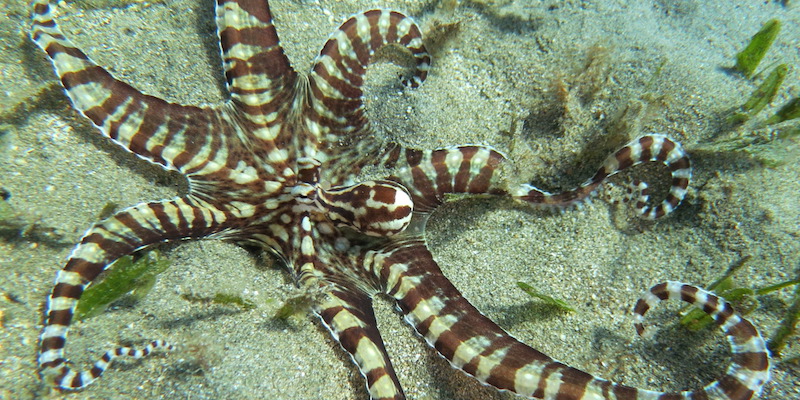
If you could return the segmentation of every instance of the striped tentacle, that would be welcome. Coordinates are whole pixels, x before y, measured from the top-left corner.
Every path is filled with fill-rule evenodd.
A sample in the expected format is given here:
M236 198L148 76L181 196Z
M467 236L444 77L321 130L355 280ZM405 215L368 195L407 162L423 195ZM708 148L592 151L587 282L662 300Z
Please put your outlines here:
M217 0L216 17L227 87L238 112L253 124L252 135L267 142L267 147L273 148L273 141L280 143L288 143L291 139L290 132L281 132L282 117L292 107L297 76L279 43L279 39L274 25L268 3L264 0Z
M502 154L488 147L480 146L464 146L433 150L421 150L399 147L386 154L382 162L386 166L393 169L393 175L387 179L400 183L407 188L414 202L414 210L423 213L430 212L443 202L445 194L456 193L481 194L505 194L502 180L497 172L505 160Z
M387 353L377 325L372 306L371 297L360 290L346 286L342 284L337 284L336 288L327 293L315 310L325 325L340 344L351 356L353 360L366 380L368 391L372 400L403 400L405 396Z
M341 25L331 36L316 59L309 77L309 87L313 102L308 118L311 132L319 132L343 135L360 131L368 125L364 112L362 87L366 68L373 54L384 45L398 44L410 50L416 62L416 67L408 84L413 87L419 86L426 78L430 65L430 58L423 44L420 30L411 18L395 11L385 10L372 10L353 16ZM321 138L335 143L339 138Z
M734 359L727 375L698 392L665 393L639 389L607 381L561 363L513 338L469 303L441 272L421 239L409 239L404 241L395 241L382 251L372 255L375 261L374 270L388 294L396 299L407 321L444 357L453 365L484 383L525 397L552 400L561 399L655 400L700 399L745 400L751 398L768 378L768 358L763 341L750 323L734 314L729 305L717 297L691 286L671 283L656 286L648 296L637 304L636 312L639 316L637 330L641 332L641 316L660 299L672 298L684 300L698 306L721 322L733 347Z
M644 331L643 318L644 314L662 300L672 299L687 302L701 309L713 318L720 327L730 343L733 360L725 375L716 381L695 392L681 393L684 399L706 399L745 400L759 394L763 385L769 380L769 354L764 341L752 323L737 314L729 303L713 294L697 287L676 282L666 282L655 286L641 299L637 303L634 309L637 333L641 335Z
M223 140L219 134L224 124L221 113L210 109L174 104L143 94L126 83L117 80L107 71L93 62L64 36L53 19L51 6L47 0L35 0L33 13L32 38L49 56L62 83L75 108L85 115L104 134L120 145L146 160L187 173L196 172L201 168L197 165L202 161L215 158L215 150L221 147L208 145ZM219 165L204 163L205 167Z
M684 198L691 176L691 167L689 158L679 143L670 139L665 136L652 134L644 136L630 142L607 158L592 178L589 179L577 188L559 193L549 193L531 185L525 184L512 191L512 195L518 199L535 205L562 208L577 204L587 199L611 176L626 169L644 162L661 162L670 170L672 179L670 191L662 202L655 206L648 206L647 201L647 185L638 181L633 185L639 189L641 194L635 204L638 215L646 219L654 219L662 217L673 211Z
M301 249L290 263L294 266L299 284L313 292L323 290L325 295L314 305L314 310L339 344L348 352L366 380L368 391L372 400L404 400L405 396L387 353L377 325L371 300L374 290L362 282L364 277L344 277L335 269L341 260L321 259L314 240L324 232L332 233L332 227L325 223L312 224L310 215L303 215L293 242L295 248ZM359 258L357 264L364 264Z
M73 251L63 269L59 271L45 310L45 327L42 331L39 358L40 373L55 386L63 390L78 390L88 385L102 374L114 356L143 357L158 348L172 349L170 345L156 340L142 350L123 347L108 351L91 369L81 372L73 371L67 364L64 354L67 332L78 301L85 289L116 259L151 244L171 240L208 237L223 230L230 215L211 208L195 206L185 199L179 198L169 201L141 204L122 211L89 229L79 244Z
M227 86L235 102L259 109L252 114L265 114L276 110L282 106L287 106L287 98L291 96L297 76L279 43L278 35L273 24L268 2L263 0L217 0L216 19Z
M411 239L404 241L395 241L381 254L375 255L376 271L388 294L395 298L408 323L433 347L455 367L474 377L483 383L520 394L541 397L554 391L551 385L556 384L564 395L563 399L580 399L569 395L583 392L586 383L594 379L591 375L556 362L546 355L514 339L469 303L441 272L437 264L421 239Z
M372 10L351 17L332 34L316 59L308 78L308 96L311 102L305 121L309 131L316 136L315 140L327 144L330 148L321 148L327 155L328 160L324 174L327 181L337 185L349 185L348 178L358 173L364 166L372 164L395 145L391 144L384 146L371 140L355 140L372 133L365 115L362 87L366 69L374 53L384 46L396 44L409 50L415 61L415 67L410 78L404 78L403 83L411 87L418 87L427 77L431 60L422 40L420 29L412 19L398 12L387 10ZM366 153L374 157L364 157Z

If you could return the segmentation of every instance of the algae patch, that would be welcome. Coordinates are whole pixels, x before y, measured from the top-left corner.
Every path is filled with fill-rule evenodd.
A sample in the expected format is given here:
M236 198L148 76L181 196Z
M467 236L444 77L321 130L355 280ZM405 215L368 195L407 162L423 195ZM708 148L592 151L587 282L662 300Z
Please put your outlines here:
M758 87L751 95L745 103L740 107L740 111L734 114L728 121L735 124L744 123L761 111L769 104L773 101L788 72L788 66L785 64L780 64L772 70L765 80Z
M110 266L105 279L88 287L81 297L75 312L75 319L80 320L98 315L104 311L110 304L129 293L133 300L141 300L152 288L158 275L163 272L170 266L170 262L157 251L153 250L145 253L138 258L131 255L121 257Z
M575 312L576 310L566 302L541 293L537 291L531 286L523 282L517 282L517 286L527 294L532 297L537 298L542 301L546 304L550 306L554 307L562 311Z
M764 24L760 30L753 36L747 46L741 52L737 54L736 61L734 68L748 78L752 77L756 69L774 41L780 31L781 23L776 19L772 19Z

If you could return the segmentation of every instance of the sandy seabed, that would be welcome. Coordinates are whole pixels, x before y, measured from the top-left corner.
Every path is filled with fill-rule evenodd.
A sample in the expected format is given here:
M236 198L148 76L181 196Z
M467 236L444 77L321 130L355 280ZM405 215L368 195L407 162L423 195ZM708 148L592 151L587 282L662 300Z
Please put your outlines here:
M762 287L796 277L800 266L800 167L797 142L773 142L758 155L781 161L768 169L753 153L712 150L719 139L738 134L771 135L775 128L759 128L757 123L798 93L800 7L761 1L537 1L531 0L461 1L361 0L345 1L273 0L271 5L283 46L298 71L306 71L328 35L351 14L378 6L399 10L415 17L429 35L435 63L427 81L418 90L403 89L395 78L405 69L383 61L370 66L367 82L367 112L377 132L411 146L433 148L459 144L488 144L507 154L521 178L552 191L571 187L588 177L611 148L604 137L660 132L683 143L694 163L694 178L686 202L671 216L655 223L638 221L628 208L599 201L581 209L557 213L531 209L503 199L459 199L439 208L428 225L429 245L446 274L474 305L522 341L566 363L602 377L638 387L671 390L700 387L725 371L730 355L719 332L689 333L675 326L677 304L666 305L651 317L660 323L653 338L636 338L629 308L646 288L665 279L706 285L744 257L752 257L735 279L744 287ZM124 206L172 197L185 187L180 178L141 161L100 137L86 120L73 111L59 90L41 88L56 81L46 58L26 37L29 9L24 1L12 0L0 8L0 87L5 93L0 112L0 185L11 194L8 204L57 234L15 237L6 230L0 240L0 398L145 399L366 399L363 380L349 359L313 317L295 317L286 322L272 319L281 299L297 294L290 277L268 257L259 258L232 244L209 241L170 244L159 247L173 264L145 299L72 326L66 353L81 367L115 344L161 338L181 345L184 350L143 360L118 362L96 384L77 394L48 393L37 376L35 360L42 305L62 262L108 201ZM59 11L61 28L94 60L143 92L181 103L206 104L224 100L211 0L171 0L157 3L137 2L129 7L84 9L70 1ZM455 371L407 327L387 300L375 301L379 326L409 399L512 399ZM775 102L751 123L735 130L725 124L725 116L758 85L726 70L748 40L770 17L782 20L783 30L761 66L785 63L793 67ZM778 359L761 399L795 399L800 395L800 368ZM760 306L748 316L767 337L775 331L790 300L791 289L760 297ZM515 286L521 280L578 308L576 313L561 314L532 300ZM258 306L253 310L187 301L181 295L211 296L220 292L238 295ZM800 354L796 335L784 351L784 360ZM663 180L664 174L645 168L631 174Z

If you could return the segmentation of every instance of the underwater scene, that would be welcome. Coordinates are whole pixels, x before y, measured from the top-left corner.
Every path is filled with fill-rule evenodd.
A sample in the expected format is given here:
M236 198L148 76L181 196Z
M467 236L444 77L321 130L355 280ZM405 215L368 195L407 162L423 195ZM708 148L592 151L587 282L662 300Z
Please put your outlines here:
M0 399L546 399L655 399L663 392L693 391L697 399L800 399L800 1L599 0L5 0L0 11Z

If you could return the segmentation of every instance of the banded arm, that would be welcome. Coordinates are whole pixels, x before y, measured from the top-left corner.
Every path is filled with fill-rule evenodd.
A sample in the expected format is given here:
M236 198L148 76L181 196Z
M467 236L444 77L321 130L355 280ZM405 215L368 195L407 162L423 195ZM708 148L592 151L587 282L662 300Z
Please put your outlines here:
M405 396L387 353L377 325L370 297L358 289L338 283L335 288L324 295L323 300L315 307L315 311L325 325L344 350L348 352L364 377L371 400L403 400Z
M453 193L486 194L506 194L505 186L498 173L502 165L506 161L502 154L490 148L481 146L465 146L426 151L397 146L393 151L387 153L382 163L386 166L394 169L394 174L387 179L397 182L406 187L413 199L415 213L429 213L444 202L446 194Z
M684 198L690 181L692 172L690 160L680 144L663 135L651 134L635 139L607 157L596 173L577 188L558 193L549 193L533 186L525 184L511 191L512 196L520 200L539 206L564 208L582 202L594 194L608 178L622 171L645 162L657 162L666 166L671 173L671 185L668 195L656 206L648 206L648 187L644 182L634 181L631 185L640 195L634 206L640 217L652 220L662 217L672 212Z
M380 253L375 255L376 273L388 294L395 298L406 319L426 340L433 347L453 365L483 383L529 398L553 400L558 399L659 400L696 399L745 400L760 392L761 387L768 379L769 361L765 343L750 322L736 315L728 303L710 293L692 286L671 282L655 286L636 306L637 332L642 332L642 317L647 310L663 299L679 299L701 308L718 322L731 344L733 362L724 376L696 392L662 393L616 384L563 364L513 338L470 304L441 272L421 239L408 239L393 242Z
M292 106L291 98L298 77L279 43L279 39L272 18L268 2L264 0L217 0L216 19L221 48L227 87L234 103L252 123L269 128L276 126L279 122L276 115Z
M413 74L407 84L412 87L417 87L425 80L430 66L430 57L422 41L420 29L412 19L396 11L384 10L372 10L351 17L332 34L317 57L309 75L309 87L312 113L308 123L312 125L312 132L328 133L345 137L351 133L365 131L368 123L364 114L363 95L362 89L366 68L375 52L384 46L394 44L402 46L411 52L416 64ZM321 138L330 142L337 142L340 138Z
M691 166L688 156L678 143L662 135L653 134L640 137L630 142L609 156L593 176L577 188L557 193L549 193L528 184L512 188L497 174L506 160L502 154L488 147L478 146L465 146L427 151L399 147L385 154L382 164L396 171L389 179L405 186L412 195L416 211L430 212L443 202L445 194L452 193L487 194L508 194L518 200L537 206L552 208L564 208L584 201L594 194L608 178L622 171L645 162L660 162L668 168L672 177L670 192L657 206L648 206L648 189L645 183L637 181L632 185L641 192L635 207L639 216L648 219L660 218L672 212L684 198L691 176Z
M114 78L109 72L95 63L62 34L52 15L53 9L47 0L35 0L33 11L32 39L48 54L65 89L75 108L87 117L102 133L124 148L149 161L188 174L200 171L212 161L224 165L224 155L212 154L209 149L224 148L220 143L227 136L217 133L222 130L229 130L227 118L223 113L211 109L175 104L142 93L131 86Z
M76 390L86 387L101 375L115 356L125 355L139 358L158 348L171 349L171 345L158 341L152 342L143 350L121 347L108 351L91 369L81 372L72 370L68 365L64 353L67 334L78 301L86 288L115 260L151 244L172 240L207 237L223 232L231 215L209 207L200 207L182 197L169 201L140 204L122 211L90 228L69 257L66 264L56 277L54 286L45 308L45 326L42 332L38 361L41 373L45 380L62 390Z

